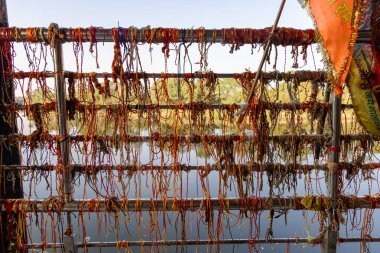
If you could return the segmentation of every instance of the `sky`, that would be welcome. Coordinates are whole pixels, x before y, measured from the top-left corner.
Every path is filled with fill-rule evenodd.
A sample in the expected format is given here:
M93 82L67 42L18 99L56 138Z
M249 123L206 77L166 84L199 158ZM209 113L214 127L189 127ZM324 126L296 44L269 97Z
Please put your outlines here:
M7 0L9 25L20 27L48 27L51 22L58 23L60 27L86 27L93 26L107 28L117 27L118 23L122 27L134 26L138 28L148 26L157 27L196 28L200 27L209 28L263 28L272 26L281 2L280 0L247 0L243 1L209 0L181 0L165 0L157 1L140 0L128 1L80 0ZM218 73L239 73L249 70L255 72L262 55L262 48L257 48L251 55L251 46L247 45L230 55L230 46L212 45L208 53L208 69ZM285 7L279 23L279 27L292 27L302 29L313 28L312 20L296 0L287 0ZM100 69L96 68L94 57L89 53L88 42L84 47L83 72L111 72L111 65L113 57L113 43L98 44ZM141 46L140 55L144 71L160 73L165 71L165 60L159 44L150 52L148 46ZM72 43L65 43L64 48L64 70L76 71L77 66ZM282 71L292 70L291 65L290 47L285 48L279 47L277 70ZM191 69L189 63L181 63L184 68L182 72L198 71L200 54L196 45L192 45L190 51ZM15 47L17 54L15 65L18 69L26 71L30 70L23 45L20 43ZM309 47L308 51L309 59L303 69L311 69L322 68L321 58L314 48ZM175 54L168 61L168 72L178 72ZM273 71L273 66L265 65L264 71ZM50 64L47 68L52 71L54 67ZM175 50L172 44L171 49ZM312 53L316 57L311 57Z
M107 1L101 0L22 0L7 0L9 22L11 26L48 26L51 22L55 22L62 26L72 27L89 26L116 27L119 21L120 26L128 27L132 25L139 27L148 25L155 26L188 28L203 26L207 28L240 27L250 27L255 28L271 26L274 22L281 0L247 0L243 1L223 0L154 0L123 0L111 0ZM287 0L279 25L301 28L312 28L312 21L300 6L297 0Z

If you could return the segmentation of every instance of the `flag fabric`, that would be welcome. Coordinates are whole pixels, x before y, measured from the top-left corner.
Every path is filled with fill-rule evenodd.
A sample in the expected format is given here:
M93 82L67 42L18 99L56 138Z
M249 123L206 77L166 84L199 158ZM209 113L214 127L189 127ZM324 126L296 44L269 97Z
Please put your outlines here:
M345 81L350 92L351 98L357 118L360 123L366 131L375 136L380 137L380 49L380 36L373 34L372 40L372 44L355 44L358 29L367 30L380 29L380 1L376 0L304 0L300 3L308 9L314 20L317 32L317 40L320 44L326 63L327 70L336 95L342 94L342 87Z
M317 41L320 43L332 84L334 85L334 91L336 95L342 95L342 88L350 68L355 43L357 36L358 27L360 22L360 15L362 10L363 0L300 0L301 4L308 9L314 20L317 32Z
M375 36L372 44L356 44L354 49L353 60L351 64L348 76L346 81L351 95L351 98L357 118L366 131L375 136L380 137L380 64L380 51L377 45L380 41L380 39ZM376 18L380 16L380 4L378 0L367 1L367 3L360 26L360 29L366 30L379 29L380 25Z

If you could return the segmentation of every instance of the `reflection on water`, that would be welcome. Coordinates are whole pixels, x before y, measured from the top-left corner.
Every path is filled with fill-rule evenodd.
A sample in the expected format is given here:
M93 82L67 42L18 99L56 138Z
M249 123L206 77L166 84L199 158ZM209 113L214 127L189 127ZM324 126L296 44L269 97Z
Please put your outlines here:
M208 225L204 212L152 212L87 213L72 213L74 230L81 239L89 237L92 242L96 241L101 242L120 240L153 240L153 241L190 239L231 239L264 238L269 225L268 212L244 213L237 211L224 212L214 209L212 228ZM221 187L227 197L238 197L236 177L230 176L226 182L221 182L220 172L214 171L204 177L197 171L184 172L164 171L148 171L133 173L110 171L102 171L91 179L82 174L75 177L74 197L78 199L87 198L103 198L108 193L112 192L113 196L124 196L130 198L161 198L156 191L157 187L165 187L166 196L187 198L196 197L205 197L202 189L201 178L204 182L211 197L218 197ZM249 251L270 252L286 252L289 248L291 252L320 252L320 246L276 244L258 244L256 245L229 245L150 247L130 247L131 252L192 252L245 252ZM289 211L285 213L275 212L273 224L273 238L281 238L317 236L319 230L318 217L315 212ZM326 194L324 176L325 172L313 170L306 176L302 174L287 178L281 178L273 189L273 195L288 196L310 194ZM66 227L64 215L59 218L56 214L28 214L27 222L32 228L29 235L30 242L39 243L47 234L49 242L60 242L63 229ZM43 199L56 194L56 176L54 172L44 176L25 172L24 190L27 197ZM253 172L250 176L251 180L246 180L242 185L250 195L268 196L270 191L267 174ZM142 165L153 161L154 165L159 165L163 159L167 165L171 163L169 154L153 157L148 143L134 145L133 150ZM372 188L372 194L379 191L375 180L364 180L361 174L355 180L345 182L345 191L362 195L368 194L368 189ZM364 211L349 211L347 226L341 225L341 237L360 237L361 219ZM190 165L201 165L214 162L211 157L199 157L200 146L182 154L179 162ZM37 150L33 156L23 156L23 164L39 163L56 164L56 156L46 151L40 154ZM115 160L102 159L101 163L125 164L127 154L114 152ZM359 243L338 245L338 252L359 252ZM88 248L86 252L116 252L115 248ZM84 162L84 156L72 150L73 161L78 164ZM374 225L372 236L379 236L380 229ZM372 243L369 248L375 250L380 248L379 243ZM373 216L375 225L379 218L377 209ZM356 224L350 223L354 214ZM98 164L100 160L95 159L93 164ZM23 150L24 154L31 153Z
M187 239L189 240L265 238L266 233L269 226L268 211L247 214L236 211L224 212L214 209L213 224L209 227L204 211L190 212L150 212L88 213L82 214L77 212L72 214L74 230L80 239L89 237L91 242L107 242L119 240L150 240L154 241ZM227 175L213 170L205 177L198 171L183 172L165 171L144 171L133 173L114 171L101 171L94 176L76 175L74 182L74 198L79 199L104 198L108 193L118 197L139 198L162 198L157 189L167 197L188 198L205 197L201 182L202 180L210 197L218 197L221 191L226 196L239 197L237 175ZM71 148L72 164L110 165L129 164L170 165L174 163L168 149L162 154L159 149L148 143L133 143L124 149L111 150L109 155L100 152L89 159L81 143ZM319 252L321 247L301 244L273 244L241 245L229 245L150 247L130 247L131 252L246 252L250 251L269 252ZM313 170L306 174L283 175L280 171L271 176L274 186L272 190L274 196L290 196L310 194L322 195L326 193L325 172ZM295 211L291 210L285 213L275 212L273 224L273 238L283 238L316 236L319 232L318 216L315 212ZM66 226L65 215L49 214L28 214L27 223L32 229L28 232L29 242L39 243L47 237L47 242L62 242L62 235ZM56 173L32 173L24 171L24 191L26 197L44 199L57 195ZM366 175L360 173L351 180L344 180L344 190L346 194L365 195L379 192L376 178L379 170L374 170L373 181ZM201 145L192 145L190 150L187 146L180 148L178 161L182 164L191 165L202 165L215 163L213 157L208 155ZM247 195L266 197L271 193L267 174L254 172L246 177L242 184ZM26 148L21 150L24 165L31 164L57 164L57 155L48 150L56 150L45 146L32 152ZM340 237L360 237L362 224L363 210L344 214L347 221L346 226L341 224ZM360 243L351 243L338 245L338 252L359 252ZM116 252L115 248L88 248L86 252ZM243 164L250 161L250 157L239 157L238 163ZM312 164L313 157L305 156L302 162L306 164ZM372 236L377 238L380 234L378 226L374 226ZM379 243L370 243L370 249L376 251L380 249ZM380 217L377 209L373 215L375 225ZM47 252L60 252L60 250L48 249ZM280 159L272 162L285 162ZM221 134L216 129L215 134ZM147 135L143 131L140 135Z

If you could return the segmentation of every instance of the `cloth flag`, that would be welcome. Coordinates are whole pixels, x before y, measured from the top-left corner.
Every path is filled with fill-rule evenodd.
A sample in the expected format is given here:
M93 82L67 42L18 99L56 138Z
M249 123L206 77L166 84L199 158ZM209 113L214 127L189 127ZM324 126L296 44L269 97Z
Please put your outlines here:
M321 48L326 62L331 81L334 86L335 95L342 95L342 88L350 68L355 43L357 36L358 27L360 22L360 16L363 0L304 0L300 3L308 9L314 20L317 31L317 41L321 44Z

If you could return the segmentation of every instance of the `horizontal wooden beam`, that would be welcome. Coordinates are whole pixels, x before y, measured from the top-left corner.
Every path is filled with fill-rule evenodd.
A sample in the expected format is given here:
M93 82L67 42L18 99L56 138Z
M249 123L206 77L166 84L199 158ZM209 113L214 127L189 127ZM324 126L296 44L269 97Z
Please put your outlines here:
M233 112L239 111L245 105L235 104L210 104L201 102L183 103L174 102L173 104L109 104L109 105L74 102L71 105L72 101L67 100L67 107L71 108L74 107L77 112L93 111L106 110L110 112L133 111L140 110L144 111L161 110L190 110L194 111L215 110L225 110ZM254 105L267 110L300 111L315 111L332 110L332 103L323 103L314 101L298 102L289 102L285 103L277 102L268 102L260 101ZM32 111L36 109L43 112L47 112L56 111L56 102L49 102L43 104L39 103L26 105L15 103L11 105L0 105L0 113L5 113L8 111ZM349 109L353 109L353 104L342 104L341 110Z
M42 133L38 135L30 134L32 135L16 134L5 136L0 136L0 141L8 141L12 144L23 143L27 143L32 141L43 142L47 141L54 142L60 142L67 139L73 142L89 142L118 143L122 142L126 143L139 142L171 142L175 141L179 143L201 143L205 144L212 143L252 142L256 143L259 141L258 137L252 134L240 135L231 134L221 135L198 135L194 134L186 135L165 134L153 133L147 136L133 135L119 135L119 134L110 136L88 135L77 135L63 136L46 133ZM291 143L300 142L309 143L322 142L322 143L331 141L332 136L330 135L317 134L313 135L305 134L285 134L283 135L277 135L269 136L264 140L274 142L280 142L282 143L287 141ZM369 134L349 134L341 136L340 141L344 141L348 142L353 141L378 141L380 139Z
M228 78L253 80L256 74L255 72L231 73L198 72L190 73L156 73L136 72L124 73L124 78L127 80L143 79L150 78L162 78L169 79L173 78L192 79L206 79L210 77L217 78ZM261 78L265 80L270 80L287 81L296 80L302 82L311 80L314 81L326 81L326 73L322 71L318 71L298 70L299 71L280 72L276 71L268 72L263 72ZM8 73L6 74L13 79L43 79L55 77L55 73L50 71L38 72L26 72L21 71ZM81 73L66 71L64 73L65 78L79 79L92 77L101 78L111 78L111 73L106 72L102 73Z
M114 28L98 28L94 27L82 28L54 28L34 27L24 28L12 27L10 28L0 28L0 39L5 40L19 42L28 42L35 43L39 42L52 43L53 38L62 42L89 42L93 43L112 42L117 41L121 43L127 42L152 43L162 43L166 45L170 43L213 43L230 44L237 48L242 45L247 44L261 44L266 43L272 28L257 29L247 28L233 28L215 29L195 28L189 29L167 28L156 28L144 27L139 29L135 27L124 28L120 27ZM315 31L311 29L300 30L302 29L286 28L276 28L272 38L273 44L285 46L292 45L307 45L315 43ZM372 31L359 31L358 36L357 43L371 43Z
M320 170L324 171L328 169L328 164L321 164L317 165L309 164L292 164L270 163L266 163L262 164L258 163L253 163L251 164L237 164L233 165L217 164L212 164L200 166L193 166L184 164L174 165L163 165L165 166L144 164L138 165L92 165L74 164L70 165L71 171L80 173L95 174L101 171L108 171L112 170L117 171L140 172L145 171L162 171L166 170L183 172L196 171L208 172L215 171L224 171L222 170L234 171L242 173L250 172L279 171L288 171L291 173L306 173L315 170ZM61 170L61 168L54 165L26 165L22 166L16 165L3 165L2 170L42 171L52 171ZM380 163L370 163L362 164L343 162L336 169L345 170L374 170L380 168Z
M303 197L295 196L293 197L265 197L227 198L223 199L217 198L199 198L177 199L172 198L162 199L149 199L145 198L139 199L119 199L115 197L111 197L107 199L82 199L74 200L68 203L63 202L56 197L43 200L21 199L12 199L0 200L2 210L8 213L27 212L107 212L130 211L195 211L203 210L210 211L214 210L226 211L235 210L256 212L262 210L312 210L316 211L329 209L338 207L341 205L348 209L367 208L378 208L377 203L380 203L380 196L367 197L349 196L341 196L337 199L334 199L322 196L307 196ZM310 206L305 206L302 202L305 198L309 199Z
M293 238L285 238L263 239L230 239L208 240L203 240L199 239L195 240L187 239L189 240L173 240L151 241L140 240L138 241L130 241L98 242L92 242L80 243L77 245L81 248L85 247L88 248L111 247L119 248L138 247L145 247L168 246L179 246L214 245L238 245L245 244L249 245L256 244L289 244L309 244L316 245L321 243L321 241L315 240L312 238L301 238L295 237ZM27 244L19 245L19 248L33 249L52 248L63 248L64 243L48 243L44 244L38 243L34 243L32 244ZM353 237L349 237L347 238L338 238L337 242L341 243L372 242L380 242L380 237L375 238L371 237L367 238ZM12 246L15 247L14 243Z

